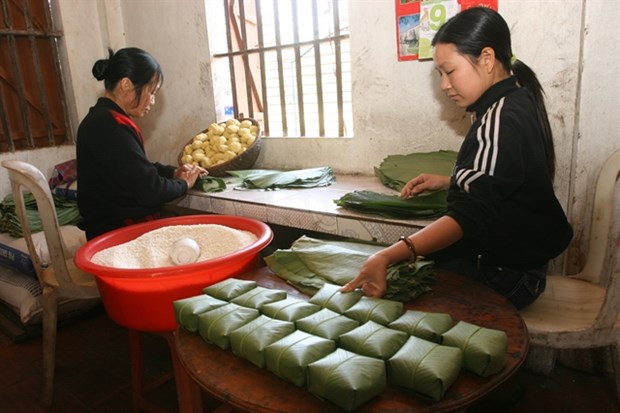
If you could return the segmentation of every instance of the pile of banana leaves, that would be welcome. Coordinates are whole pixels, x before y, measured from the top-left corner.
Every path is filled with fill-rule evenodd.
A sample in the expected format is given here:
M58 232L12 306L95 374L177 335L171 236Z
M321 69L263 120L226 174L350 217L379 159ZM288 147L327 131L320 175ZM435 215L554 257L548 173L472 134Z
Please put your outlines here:
M386 187L394 189L400 192L403 186L410 180L423 173L442 175L450 175L455 164L457 153L453 151L443 150L438 151L421 153L413 153L406 155L390 155L383 160L379 167L374 168L375 174Z
M328 186L335 182L335 175L331 167L318 167L305 169L286 171L257 169L249 170L245 170L227 171L227 173L241 179L241 183L235 189L273 190L291 188L308 188Z
M7 233L16 238L23 237L22 227L18 217L13 196L9 193L0 204L0 232ZM65 225L76 225L81 219L76 201L70 200L60 196L52 195L56 210L56 212L60 226ZM35 233L43 230L42 223L34 196L28 192L24 194L24 200L26 208L26 213L31 232Z
M358 241L342 241L324 240L303 236L293 243L290 249L279 249L272 254L264 258L267 265L275 274L308 295L314 295L326 282L330 284L343 285L355 278L364 262L369 256L385 247L385 245ZM425 260L419 260L414 263L404 262L389 266L387 270L387 290L384 298L398 301L407 302L430 290L435 281L435 276L431 261Z
M446 212L446 203L447 191L440 191L430 194L425 194L403 200L398 193L390 194L359 190L351 192L334 201L339 206L359 212L369 214L382 216L387 218L402 219L429 218L438 216ZM406 155L391 155L385 158L379 167L375 169L375 174L385 186L399 192L408 181L422 173L445 175L450 175L456 159L456 152L443 150L434 152L420 153L414 153Z
M402 219L428 218L440 215L445 212L447 191L439 191L431 194L419 196L407 199L403 199L398 195L391 195L383 194L371 191L354 191L346 194L340 198L333 201L339 206L364 213L382 216L387 218Z

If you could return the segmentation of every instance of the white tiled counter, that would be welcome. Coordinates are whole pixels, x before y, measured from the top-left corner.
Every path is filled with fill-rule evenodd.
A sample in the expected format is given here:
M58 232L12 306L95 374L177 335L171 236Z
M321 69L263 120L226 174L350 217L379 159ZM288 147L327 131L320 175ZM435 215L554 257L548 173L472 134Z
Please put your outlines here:
M225 191L217 193L208 193L192 191L185 197L177 201L174 205L183 208L217 214L245 216L268 223L345 237L389 243L396 242L401 235L408 235L424 227L431 220L400 220L384 218L377 215L365 215L337 206L333 201L354 190L368 190L382 193L397 194L397 192L385 187L376 176L337 175L335 183L327 187L304 189L285 189L272 191L236 190L229 186Z

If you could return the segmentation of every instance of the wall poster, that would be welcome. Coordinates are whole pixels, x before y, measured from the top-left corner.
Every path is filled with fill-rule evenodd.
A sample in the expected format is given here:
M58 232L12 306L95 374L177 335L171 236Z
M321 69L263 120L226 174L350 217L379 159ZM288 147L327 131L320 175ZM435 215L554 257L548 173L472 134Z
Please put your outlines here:
M432 59L431 42L434 35L441 25L461 10L477 6L486 6L498 10L498 0L395 0L398 60L400 61Z

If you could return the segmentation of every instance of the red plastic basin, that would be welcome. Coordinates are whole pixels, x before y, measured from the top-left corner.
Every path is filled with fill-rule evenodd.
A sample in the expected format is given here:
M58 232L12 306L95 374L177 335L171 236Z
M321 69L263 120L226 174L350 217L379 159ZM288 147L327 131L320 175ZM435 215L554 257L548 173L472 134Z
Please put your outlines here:
M224 215L188 215L179 217L167 218L134 225L115 230L90 240L79 249L74 258L75 265L82 270L95 276L104 306L111 319L122 326L134 330L152 332L167 332L176 330L176 324L172 301L200 294L203 288L207 286L258 267L260 251L268 245L274 236L270 227L264 223L250 218ZM196 225L198 224L216 224L251 232L256 235L257 241L242 249L230 254L197 263L176 266L142 269L125 269L102 266L91 262L91 258L99 251L133 240L143 234L162 227L178 225Z

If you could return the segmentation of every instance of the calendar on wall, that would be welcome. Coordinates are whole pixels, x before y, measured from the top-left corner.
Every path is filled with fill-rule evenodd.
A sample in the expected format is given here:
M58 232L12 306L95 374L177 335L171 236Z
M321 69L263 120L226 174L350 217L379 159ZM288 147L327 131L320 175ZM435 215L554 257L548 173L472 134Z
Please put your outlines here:
M498 10L498 0L395 0L397 37L397 52L399 61L432 59L431 41L438 29L450 18L462 10L477 6L483 6Z

